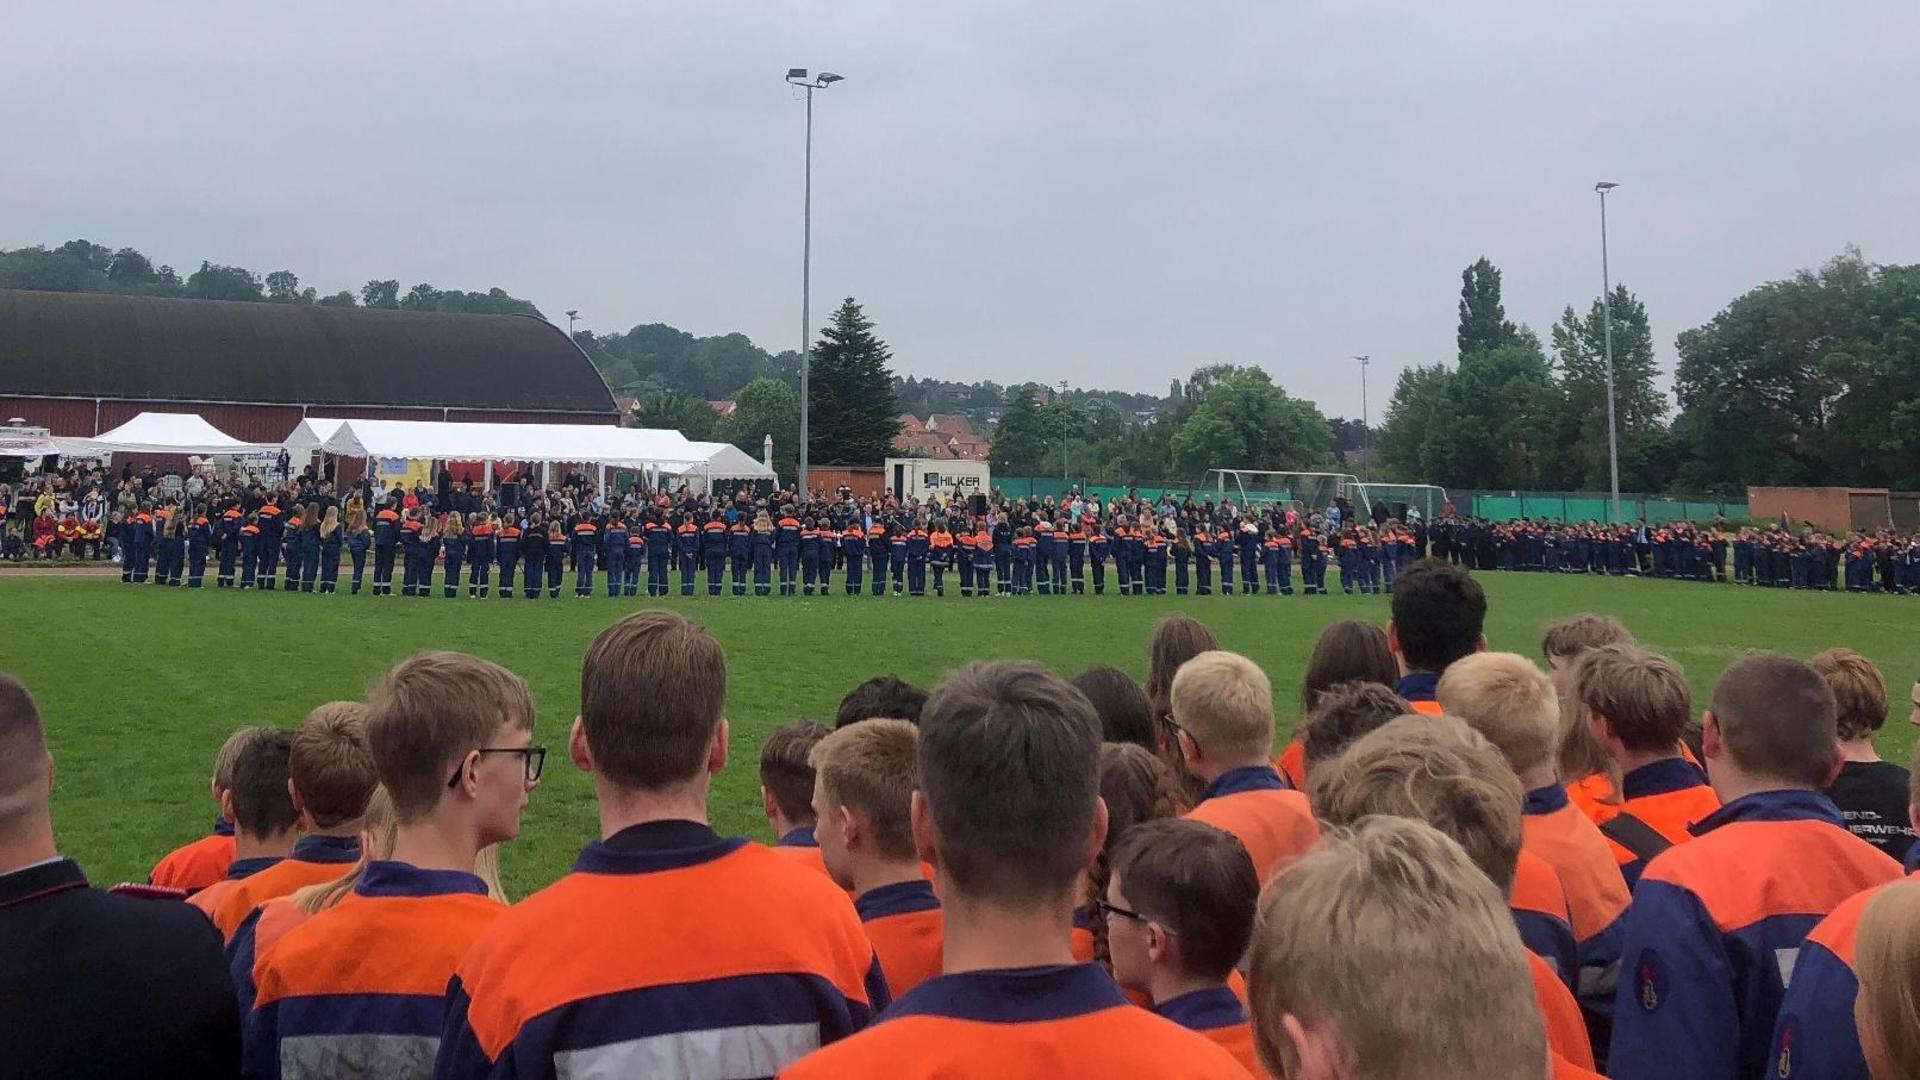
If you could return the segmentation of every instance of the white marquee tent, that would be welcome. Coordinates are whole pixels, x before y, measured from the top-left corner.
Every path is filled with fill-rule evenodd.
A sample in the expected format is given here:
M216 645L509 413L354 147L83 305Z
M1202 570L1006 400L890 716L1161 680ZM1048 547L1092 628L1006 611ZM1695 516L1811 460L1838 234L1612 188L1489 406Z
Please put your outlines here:
M221 432L198 414L182 413L142 412L122 425L92 438L58 438L64 454L165 453L199 455L261 453L278 449L275 445L243 442Z
M343 419L306 416L282 443L288 451L295 454L315 452L347 422Z
M690 446L701 455L699 459L684 466L661 468L663 474L686 479L703 479L707 481L732 480L771 481L777 479L776 472L731 443L691 442Z

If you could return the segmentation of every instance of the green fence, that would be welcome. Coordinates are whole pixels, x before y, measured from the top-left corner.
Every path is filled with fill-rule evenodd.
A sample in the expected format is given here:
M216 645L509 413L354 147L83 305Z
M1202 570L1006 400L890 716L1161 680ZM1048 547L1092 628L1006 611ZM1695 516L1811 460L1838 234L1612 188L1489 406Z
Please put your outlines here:
M1083 478L1037 477L997 477L992 478L992 486L1009 499L1037 500L1051 497L1058 501L1076 487L1084 497L1097 497L1104 503L1124 498L1131 489L1144 499L1156 500L1164 493L1171 494L1177 499L1184 499L1189 492L1200 494L1191 483L1170 481L1131 485L1091 485Z
M1568 522L1609 520L1611 499L1609 495L1592 493L1462 492L1454 496L1456 506L1465 509L1473 516L1496 521L1523 518L1558 520ZM1717 517L1744 518L1748 516L1748 505L1744 503L1683 500L1650 495L1622 493L1620 521L1631 522L1711 521Z

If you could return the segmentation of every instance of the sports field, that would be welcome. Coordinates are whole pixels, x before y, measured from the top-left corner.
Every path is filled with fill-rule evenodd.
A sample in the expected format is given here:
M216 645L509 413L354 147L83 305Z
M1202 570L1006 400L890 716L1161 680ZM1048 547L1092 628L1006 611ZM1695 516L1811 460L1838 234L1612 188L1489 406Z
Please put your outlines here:
M402 655L428 648L464 649L507 665L527 678L540 712L535 741L550 748L544 783L532 795L522 835L502 855L508 889L518 897L558 876L597 827L591 786L565 759L565 732L579 705L578 662L595 632L646 599L432 600L128 587L111 578L0 577L0 607L11 630L0 649L0 668L22 677L40 700L56 760L55 824L60 846L99 882L141 879L159 854L204 832L214 813L206 792L211 758L226 733L244 723L292 724L319 701L362 696L370 681ZM1320 626L1341 618L1387 619L1382 597L1001 598L671 598L663 602L707 623L724 643L729 659L733 759L715 786L715 827L767 837L754 778L759 743L766 730L797 715L828 719L844 691L873 674L889 672L929 686L951 667L976 658L1032 657L1068 675L1095 663L1114 663L1144 678L1146 641L1159 614L1178 611L1204 618L1228 648L1248 654L1271 673L1283 728L1296 716L1297 680ZM1535 656L1541 626L1583 609L1611 614L1686 667L1699 707L1719 670L1746 649L1773 648L1804 657L1831 645L1850 645L1883 667L1897 710L1882 738L1882 753L1903 761L1913 738L1902 703L1920 666L1920 602L1909 598L1798 594L1672 582L1488 573L1490 645Z

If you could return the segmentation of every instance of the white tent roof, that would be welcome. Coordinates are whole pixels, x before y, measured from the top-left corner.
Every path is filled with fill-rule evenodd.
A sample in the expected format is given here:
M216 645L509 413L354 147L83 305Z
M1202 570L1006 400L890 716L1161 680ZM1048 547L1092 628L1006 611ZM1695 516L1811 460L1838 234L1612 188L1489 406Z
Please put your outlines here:
M702 457L683 467L663 468L663 472L679 476L697 476L721 480L772 480L777 478L775 472L736 446L728 443L692 442L688 444Z
M308 416L286 437L282 444L291 452L311 452L318 449L348 421L343 419Z
M435 422L354 419L346 421L319 445L325 452L363 458L424 458L457 461L500 460L595 463L624 467L676 468L703 458L680 432L666 429L636 429L594 425Z
M91 439L62 440L86 449L69 452L113 453L126 452L203 454L235 454L252 453L277 449L274 445L249 443L234 439L214 427L198 414L182 413L142 412L122 425Z

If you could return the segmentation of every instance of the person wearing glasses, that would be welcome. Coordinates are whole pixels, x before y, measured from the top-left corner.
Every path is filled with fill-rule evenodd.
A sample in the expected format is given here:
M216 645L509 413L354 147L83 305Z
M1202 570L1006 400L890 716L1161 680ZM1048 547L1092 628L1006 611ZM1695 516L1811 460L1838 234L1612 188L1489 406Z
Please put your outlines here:
M371 693L366 737L379 778L393 805L395 833L389 858L370 858L353 887L353 900L320 911L281 936L251 967L252 1005L243 1021L243 1076L377 1076L399 1080L430 1078L445 1021L447 985L459 960L485 929L507 910L475 870L480 850L516 837L525 805L541 774L546 750L533 744L534 705L520 677L486 660L454 652L426 652L401 661Z
M1105 896L1095 903L1105 923L1113 979L1124 989L1147 995L1156 1014L1203 1034L1233 1054L1252 1076L1264 1075L1257 1062L1247 1012L1228 981L1246 951L1251 936L1260 887L1246 848L1229 834L1196 821L1168 818L1137 824L1119 839Z

